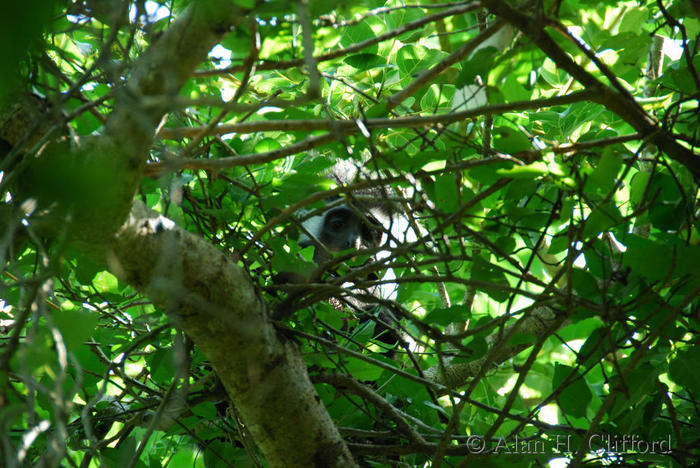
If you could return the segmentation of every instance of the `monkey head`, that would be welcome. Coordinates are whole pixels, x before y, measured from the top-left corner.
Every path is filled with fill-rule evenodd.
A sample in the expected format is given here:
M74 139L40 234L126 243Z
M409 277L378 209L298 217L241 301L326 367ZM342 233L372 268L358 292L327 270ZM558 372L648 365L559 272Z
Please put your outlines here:
M304 233L300 239L299 245L303 247L313 245L317 247L313 260L319 263L330 259L330 254L350 249L359 250L365 248L371 248L380 246L385 238L384 228L381 213L373 209L363 209L347 204L342 204L326 211L320 215L312 217L302 223Z

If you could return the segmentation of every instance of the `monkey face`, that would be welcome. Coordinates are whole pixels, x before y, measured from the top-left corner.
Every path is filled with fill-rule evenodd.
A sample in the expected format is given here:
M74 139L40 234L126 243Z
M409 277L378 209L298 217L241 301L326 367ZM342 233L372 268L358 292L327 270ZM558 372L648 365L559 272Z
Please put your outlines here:
M340 207L327 212L324 218L322 229L318 236L319 240L331 251L339 251L349 249L360 249L362 242L362 224L352 211L345 207Z
M382 226L368 213L363 216L357 211L343 205L331 209L319 216L311 218L304 222L303 226L313 237L303 235L299 242L300 246L305 247L313 244L312 239L315 238L325 249L317 248L314 260L319 263L328 260L329 256L324 251L337 252L350 249L358 250L362 248L374 247L379 245L382 235Z

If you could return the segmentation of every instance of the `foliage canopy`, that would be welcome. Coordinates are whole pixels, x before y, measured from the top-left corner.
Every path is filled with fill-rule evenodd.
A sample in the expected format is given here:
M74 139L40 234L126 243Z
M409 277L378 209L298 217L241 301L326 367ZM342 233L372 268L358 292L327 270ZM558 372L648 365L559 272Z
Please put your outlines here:
M351 466L525 466L563 465L690 466L700 462L699 240L697 181L700 177L700 59L697 53L700 8L695 1L437 2L207 0L195 2L109 0L34 2L11 6L12 27L0 28L0 59L12 72L0 77L0 178L3 274L0 286L0 440L5 466ZM341 252L320 266L313 262L314 247L299 247L303 221L339 199L351 200L373 186L398 210L401 228L381 251ZM369 310L354 310L343 299L379 285L384 293ZM342 185L328 179L337 164L356 168L358 176ZM405 343L394 345L380 333L397 333Z

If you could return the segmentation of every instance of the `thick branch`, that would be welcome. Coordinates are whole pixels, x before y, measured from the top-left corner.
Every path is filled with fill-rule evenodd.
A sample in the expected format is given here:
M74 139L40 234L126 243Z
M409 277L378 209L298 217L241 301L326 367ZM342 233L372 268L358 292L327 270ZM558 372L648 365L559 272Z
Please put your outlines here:
M421 127L439 124L445 125L483 115L497 114L569 104L597 98L592 92L582 91L555 97L482 106L465 111L424 116L368 119L362 123L367 129L382 128L409 128ZM357 121L352 119L324 120L298 119L288 120L264 120L221 125L217 126L212 134L221 135L233 133L239 134L266 131L309 131L326 130L346 133L356 131L358 127ZM175 139L195 136L201 131L201 127L183 127L179 128L165 128L159 131L159 137Z
M280 340L273 325L267 320L266 307L257 294L248 274L223 253L202 239L177 227L169 220L153 212L137 201L113 245L112 269L169 313L207 356L257 444L272 467L338 467L355 466L351 456L309 379L304 362L294 342Z
M114 112L109 116L104 134L97 142L90 157L99 159L107 155L115 167L115 184L123 188L123 197L118 197L113 206L100 207L92 216L106 218L115 221L105 225L106 235L111 234L122 222L129 210L131 198L138 187L147 156L154 137L156 126L164 114L169 111L166 100L160 100L160 105L147 105L146 97L175 96L190 77L195 67L203 61L211 49L231 28L245 17L246 11L225 0L207 0L192 3L148 50L139 58L125 87L117 91L117 100Z
M530 344L522 344L512 345L502 342L502 338L510 335L512 330L521 333L539 336L552 333L561 325L562 321L552 310L546 307L540 307L533 310L530 316L523 319L518 325L517 330L513 328L515 324L505 328L503 332L490 335L487 340L493 354L487 353L484 357L465 363L452 363L446 362L444 366L436 365L424 371L425 378L436 383L452 388L461 387L468 379L479 375L485 365L499 365L532 345Z

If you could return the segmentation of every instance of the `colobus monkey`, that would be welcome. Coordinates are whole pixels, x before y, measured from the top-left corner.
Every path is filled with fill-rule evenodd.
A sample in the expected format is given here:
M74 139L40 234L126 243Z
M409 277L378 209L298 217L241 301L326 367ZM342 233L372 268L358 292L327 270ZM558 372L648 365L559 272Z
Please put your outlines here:
M378 187L355 192L344 201L338 200L337 204L330 202L330 207L325 211L302 222L302 234L298 245L304 247L315 245L314 260L319 266L331 259L334 253L347 250L375 249L384 247L389 248L392 240L401 239L405 235L396 235L400 232L401 214L390 201L384 189ZM393 326L396 322L391 313L383 308L377 308L377 301L373 301L370 296L380 299L390 299L395 292L395 285L374 286L367 289L359 289L350 284L342 285L350 290L350 294L337 299L345 303L361 315L365 316L362 321L368 320L370 314L376 316L375 338L391 346L400 341L400 337ZM388 249L376 251L371 261L381 260L389 255ZM337 182L342 183L350 181L335 169L333 174ZM360 281L370 281L379 279L378 275L371 275L365 278L359 278ZM386 269L383 279L393 279L393 271Z

